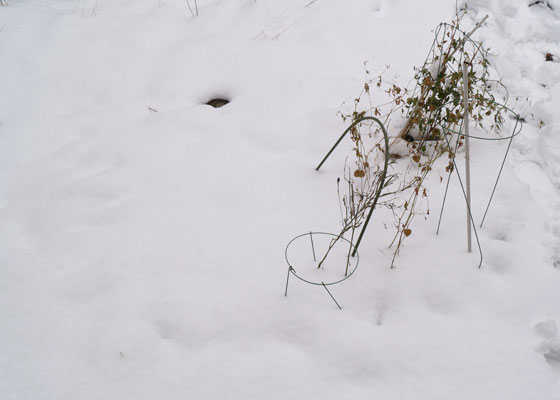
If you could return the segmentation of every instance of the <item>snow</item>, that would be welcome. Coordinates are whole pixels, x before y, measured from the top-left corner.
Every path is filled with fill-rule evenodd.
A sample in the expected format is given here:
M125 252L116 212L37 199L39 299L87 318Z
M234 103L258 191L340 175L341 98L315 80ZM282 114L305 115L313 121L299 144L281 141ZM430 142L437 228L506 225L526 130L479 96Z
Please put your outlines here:
M470 25L489 14L488 23L474 34L492 48L492 64L510 91L511 105L526 121L522 134L516 138L484 227L478 230L485 260L478 270L479 254L466 252L465 207L457 180L453 180L439 236L435 234L444 188L442 167L430 182L430 217L418 217L394 267L390 270L390 219L384 210L376 211L360 249L360 262L354 276L330 289L342 306L340 311L322 288L291 279L288 296L284 297L287 269L283 249L293 237L311 231L338 232L340 215L336 187L350 144L345 142L317 173L314 168L346 126L336 114L358 94L364 82L364 61L381 70L388 64L395 79L406 85L428 51L435 25L454 16L455 1L355 0L346 3L333 0L198 0L199 17L192 17L184 0L9 0L0 10L0 394L0 399L360 399L560 399L560 124L560 2L547 0L553 9L524 0L468 0ZM473 215L480 221L507 144L472 142ZM214 97L228 97L232 103L216 109L203 104Z

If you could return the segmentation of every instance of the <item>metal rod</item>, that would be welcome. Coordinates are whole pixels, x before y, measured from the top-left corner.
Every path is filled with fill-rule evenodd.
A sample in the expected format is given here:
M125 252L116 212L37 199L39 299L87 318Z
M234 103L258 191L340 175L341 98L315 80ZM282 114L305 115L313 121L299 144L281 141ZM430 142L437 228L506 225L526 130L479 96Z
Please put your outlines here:
M480 28L481 25L488 19L489 15L485 15L483 19L475 25L475 26L466 36L465 41L470 38L475 31Z
M346 265L345 276L347 276L350 264L350 258L352 254L352 250L353 242L355 231L355 226L352 227L352 232L350 240L349 247L347 255Z
M359 236L351 256L355 256L371 217L376 206L382 190L385 185L386 173L387 173L389 158L389 146L388 135L381 121L374 119L380 126L384 135L385 148L385 152L384 169L382 177L380 180L378 189L375 198Z
M452 162L449 167L449 172L448 176L445 190L439 217L436 233L437 236L440 230L442 219L443 214L447 198L450 182L453 172L454 166ZM446 135L446 141L447 141L450 154L450 157L454 157L457 152L458 147L459 143L459 139L455 143L455 147L451 154L451 145L447 139ZM459 132L463 130L462 121L459 127ZM444 129L444 134L447 135L447 131L448 130Z
M315 169L318 171L331 154L336 148L349 131L354 127L360 123L366 120L372 120L376 122L381 128L386 140L386 150L388 150L388 138L387 133L383 124L380 120L374 117L365 116L353 122L342 134L326 155ZM386 158L388 158L388 154L387 152Z
M483 255L481 247L474 220L470 212L468 212L468 215L471 216L471 223L474 229L474 232L478 248L479 249L480 259L478 268L481 268L483 261ZM465 186L462 179L454 156L452 159L454 167L454 170L456 173L465 201L467 200L466 189L465 191ZM450 145L447 136L444 137L450 147Z
M319 164L315 169L318 171L331 154L339 144L345 136L347 133L355 124L353 124L348 128L346 129L333 146Z
M362 239L370 219L374 210L375 206L375 203L371 208L369 212L363 227L361 231L353 251L352 253L352 257L354 257L357 251Z
M316 262L316 256L314 246L312 234L311 230L310 232L310 236L312 249L314 261Z
M329 295L338 307L341 311L342 309L342 308L336 300L332 294L328 289L324 282L321 282L322 285L325 289Z
M484 214L482 220L480 224L480 227L482 227L488 212L491 203L503 170L506 160L508 156L512 141L515 135L512 135L509 140L507 148L497 177L490 197ZM515 125L513 130L514 134L515 132L519 123L521 123L519 119L518 117Z
M293 267L289 266L288 271L286 284L285 291L285 297L287 296L288 286L290 274L292 270L292 268Z
M471 206L470 169L470 156L469 133L469 120L468 97L468 67L469 63L467 58L463 63L463 82L464 114L464 122L463 124L465 140L465 150L466 148L465 159L466 185L467 218L467 248L468 252L472 252L472 240L471 223L472 225Z

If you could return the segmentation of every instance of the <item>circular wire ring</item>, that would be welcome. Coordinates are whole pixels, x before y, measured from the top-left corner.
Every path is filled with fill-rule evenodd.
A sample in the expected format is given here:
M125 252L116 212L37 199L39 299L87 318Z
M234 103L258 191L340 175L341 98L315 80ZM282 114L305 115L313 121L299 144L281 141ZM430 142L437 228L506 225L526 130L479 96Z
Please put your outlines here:
M333 282L326 283L322 282L316 282L310 281L298 275L290 262L288 258L288 250L291 244L296 240L302 237L315 234L316 235L326 235L334 237L338 237L339 236L331 233L323 232L309 232L302 234L295 237L288 243L285 249L285 258L288 265L291 273L299 279L309 284L323 286L325 286L337 284L349 278L356 270L358 266L359 262L359 255L356 249L355 253L356 263L354 267L347 276L337 281ZM338 238L348 243L349 243L353 250L355 250L355 246L347 239L343 237Z

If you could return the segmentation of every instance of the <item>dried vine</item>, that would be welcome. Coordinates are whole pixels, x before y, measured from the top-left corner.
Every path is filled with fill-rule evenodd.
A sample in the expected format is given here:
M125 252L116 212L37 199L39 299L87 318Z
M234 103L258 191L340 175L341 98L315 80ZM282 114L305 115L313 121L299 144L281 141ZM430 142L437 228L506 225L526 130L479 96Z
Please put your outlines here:
M360 94L354 101L354 111L340 114L343 120L351 122L350 136L353 143L354 167L345 166L344 180L347 193L340 199L340 177L337 182L341 212L342 229L319 264L319 269L335 242L345 234L350 232L352 242L356 228L361 227L377 193L379 201L376 205L390 208L394 218L395 234L389 247L393 248L392 267L405 239L412 234L412 222L418 214L429 215L429 207L424 211L419 210L420 199L428 199L428 190L425 183L437 160L446 154L449 161L446 168L447 173L453 171L456 152L463 146L464 137L459 134L465 113L461 86L464 79L468 80L469 116L477 126L488 132L500 133L504 119L505 108L497 103L494 93L502 91L507 103L507 90L501 83L491 78L488 48L471 38L472 34L484 21L479 22L469 34L459 28L467 10L461 13L457 12L452 22L440 24L436 30L434 42L422 67L416 68L414 78L415 88L411 91L385 79L389 66L372 78L366 62L366 81ZM395 166L380 185L380 164L385 151L382 145L381 128L370 121L362 122L363 117L377 117L389 131L397 131L391 146L392 162ZM373 105L372 90L385 96L387 100L379 105ZM397 168L401 158L412 160L413 167ZM468 74L464 78L461 67L464 62L468 63ZM392 151L404 144L406 151Z

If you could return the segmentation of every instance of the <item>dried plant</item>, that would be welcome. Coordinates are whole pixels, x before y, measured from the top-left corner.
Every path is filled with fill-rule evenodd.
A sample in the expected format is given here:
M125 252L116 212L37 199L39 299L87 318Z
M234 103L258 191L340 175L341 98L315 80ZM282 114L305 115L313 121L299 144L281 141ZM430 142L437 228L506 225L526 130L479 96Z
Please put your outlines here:
M446 168L449 173L453 171L455 154L463 145L464 137L460 133L465 112L464 108L462 84L464 79L468 79L468 113L476 125L486 131L500 132L504 119L505 108L497 103L494 92L502 91L506 103L508 90L498 81L490 78L488 51L481 43L471 39L471 35L484 21L479 22L471 32L467 33L459 28L466 11L457 13L452 22L440 24L436 29L434 42L422 67L416 68L414 78L415 86L412 92L385 78L389 66L373 78L366 63L366 81L360 94L354 101L354 111L340 114L343 120L351 122L350 135L353 145L354 166L351 170L346 164L344 177L347 193L340 199L342 226L340 234L334 240L322 261L327 257L330 249L339 238L349 233L353 242L356 229L363 225L372 207L384 206L391 210L394 218L395 234L389 247L393 247L392 267L405 239L412 234L412 223L416 215L429 215L428 189L425 183L437 160L446 155L449 161ZM382 127L368 118L374 118L380 121L389 132L396 131L391 146L391 171L383 176L381 166L386 156ZM372 90L385 96L387 100L379 105L372 105ZM392 150L399 145L406 143L406 155ZM412 166L399 165L401 157L412 161ZM462 72L463 63L468 63L468 72L465 78ZM420 203L428 204L425 210L419 210ZM337 183L337 189L340 194L340 178Z

